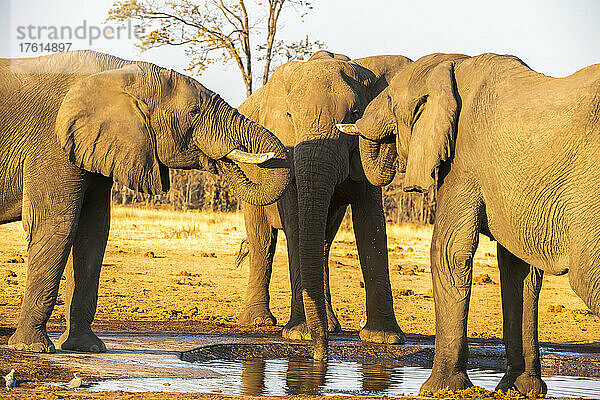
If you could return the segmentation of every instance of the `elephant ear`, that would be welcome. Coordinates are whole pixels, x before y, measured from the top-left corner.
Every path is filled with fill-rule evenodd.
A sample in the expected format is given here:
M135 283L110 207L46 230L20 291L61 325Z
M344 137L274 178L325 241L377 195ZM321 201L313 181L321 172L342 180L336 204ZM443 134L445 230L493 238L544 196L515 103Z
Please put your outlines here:
M95 74L83 79L74 85L65 96L58 112L55 127L58 141L72 163L85 170L112 178L116 181L134 190L152 194L156 194L169 189L169 174L167 168L160 165L157 157L155 139L149 123L150 118L147 105L131 93L133 85L146 74L136 65L130 65L120 69L111 70Z
M406 167L406 172L404 180L404 190L426 192L434 183L435 169L444 161L448 160L452 153L454 145L455 129L459 113L459 107L456 95L454 72L454 62L444 62L433 68L426 81L427 94L417 101L421 108L417 112L416 121L413 122Z

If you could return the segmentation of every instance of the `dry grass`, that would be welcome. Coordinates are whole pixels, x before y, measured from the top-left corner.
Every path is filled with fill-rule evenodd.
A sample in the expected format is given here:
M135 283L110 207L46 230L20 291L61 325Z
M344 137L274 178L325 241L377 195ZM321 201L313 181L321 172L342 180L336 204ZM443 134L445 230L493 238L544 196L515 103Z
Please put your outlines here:
M235 254L245 234L242 214L227 214L196 212L181 212L115 207L113 211L110 236L101 276L97 320L204 320L234 323L242 308L249 267L247 261L239 269L234 266ZM429 246L431 227L405 225L387 227L391 277L397 320L406 332L420 334L434 334L434 317L429 268ZM599 340L594 333L600 331L600 318L589 314L584 304L570 289L567 276L559 277L545 277L540 304L540 336L542 340L557 342L588 342ZM359 286L362 279L352 229L342 229L331 250L330 269L333 304L344 329L358 329L360 320L365 318L364 289ZM482 236L474 265L474 276L484 275L473 288L468 335L476 337L502 337L499 277L495 259L495 244ZM0 317L6 326L15 324L24 287L26 263L5 263L0 266L4 275L0 284ZM280 235L271 284L271 308L279 323L285 323L289 315L289 278L284 234ZM0 262L26 255L26 245L20 223L0 226ZM64 317L64 305L58 305L52 317L58 319Z

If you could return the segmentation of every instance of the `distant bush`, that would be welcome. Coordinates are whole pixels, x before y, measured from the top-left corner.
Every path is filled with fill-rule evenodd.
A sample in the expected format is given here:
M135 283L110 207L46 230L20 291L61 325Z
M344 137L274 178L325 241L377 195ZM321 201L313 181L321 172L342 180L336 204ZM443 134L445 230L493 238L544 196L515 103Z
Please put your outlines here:
M115 182L112 192L112 200L114 204L154 207L166 207L178 210L194 210L228 212L234 212L240 210L240 203L224 180L219 176L205 172L192 170L188 171L180 170L171 170L171 188L169 192L158 196L152 196L133 191ZM419 224L432 224L434 219L436 206L435 192L431 191L425 194L415 193L405 193L402 189L402 176L398 176L392 183L383 189L383 202L387 223L400 224L408 222ZM341 228L351 225L349 211Z

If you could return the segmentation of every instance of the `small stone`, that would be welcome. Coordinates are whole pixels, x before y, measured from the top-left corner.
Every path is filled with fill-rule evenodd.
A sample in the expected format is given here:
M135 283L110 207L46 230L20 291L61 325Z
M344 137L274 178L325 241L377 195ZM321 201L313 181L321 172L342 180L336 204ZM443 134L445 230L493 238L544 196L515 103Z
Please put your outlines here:
M213 258L217 258L217 256L215 252L202 252L201 255L201 257Z
M364 289L365 285L363 281L361 281L360 280L359 285L362 289L363 287Z
M566 311L566 307L563 305L549 305L548 308L548 312L551 313L557 314Z
M392 292L394 296L410 296L414 295L414 291L411 289L393 289Z
M432 288L428 290L425 295L427 297L433 297L434 295L433 290Z
M483 274L476 276L473 280L474 283L479 284L495 284L495 283L488 274Z
M19 256L14 257L9 259L4 262L6 263L24 263L25 261L23 257L19 255Z
M154 252L152 251L147 251L144 255L145 257L150 258L155 258L156 256Z
M8 270L5 270L5 276L8 277L17 277L17 275L14 271L10 270L6 269Z

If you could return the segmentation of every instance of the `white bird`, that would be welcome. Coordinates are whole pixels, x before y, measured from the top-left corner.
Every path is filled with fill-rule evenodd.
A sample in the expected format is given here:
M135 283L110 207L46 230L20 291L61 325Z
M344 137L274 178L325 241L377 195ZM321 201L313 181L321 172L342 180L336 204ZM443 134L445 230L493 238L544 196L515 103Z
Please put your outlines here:
M73 373L74 377L71 381L67 383L66 388L69 389L73 389L81 387L83 384L83 380L76 374L78 373Z
M6 382L6 389L9 390L15 388L15 382L14 375L15 371L16 370L12 369L11 370L4 378Z

